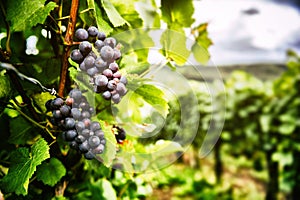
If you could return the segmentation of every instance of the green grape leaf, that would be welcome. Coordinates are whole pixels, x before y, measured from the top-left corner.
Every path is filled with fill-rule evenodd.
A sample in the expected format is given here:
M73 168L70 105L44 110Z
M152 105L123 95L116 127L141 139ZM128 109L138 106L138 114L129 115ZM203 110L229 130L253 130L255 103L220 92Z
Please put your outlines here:
M123 18L122 17L111 2L108 0L101 0L101 4L102 4L104 11L105 9L106 14L110 21L113 25L115 27L123 26L123 25L127 24L129 26L131 25Z
M190 54L190 52L186 47L186 39L187 39L184 33L182 33L170 30L166 30L162 35L160 41L163 47L161 51L162 53L168 60L173 61L178 65L180 66L184 65L188 58Z
M208 49L212 44L212 42L208 36L208 33L207 28L208 24L206 23L202 24L201 24L192 30L192 34L195 35L196 35L196 41L192 47L192 51L194 56L196 60L202 64L206 64L210 57L208 50Z
M107 124L103 121L100 121L100 124L104 133L106 141L106 144L104 152L101 154L96 155L96 158L102 162L106 167L111 167L112 164L114 159L115 159L117 148L117 143L113 132L112 131L112 126L111 126Z
M157 11L156 11L157 9L156 5L151 4L151 0L146 0L146 2L136 2L135 4L135 8L138 13L143 20L143 23L144 27L155 28L160 28L160 17Z
M36 143L31 146L31 149L23 147L19 148L11 153L11 165L7 174L3 178L0 183L1 190L5 193L15 192L18 195L23 194L21 195L26 195L28 191L29 180L32 176L36 170L36 167L42 163L42 162L50 157L49 151L49 147L44 139L40 138Z
M10 96L11 88L9 79L7 77L0 74L0 99L6 99Z
M37 137L39 137L38 133L35 127L25 119L21 116L17 116L19 117L12 118L10 121L9 126L11 135L10 136L8 140L9 143L14 144L22 145L27 144L32 144Z
M173 1L167 0L162 0L161 3L162 19L167 23L169 28L176 30L178 29L175 27L190 27L194 21L192 17L194 10L193 1L191 0L171 0Z
M56 158L51 158L49 162L43 162L39 167L38 165L36 176L37 174L37 180L41 181L45 184L50 186L54 186L66 173L66 170L63 164Z
M46 18L51 11L57 6L55 2L49 2L49 3L45 5L45 0L16 0L14 1L8 1L7 16L7 20L11 21L12 26L11 27L13 31L24 31L25 29L29 29L33 27L39 23L42 24L46 19Z
M47 110L45 106L46 102L50 99L54 99L55 97L56 96L49 94L51 93L45 92L41 92L43 93L38 93L33 96L34 101L39 108L42 108L40 109L44 112L46 112L46 110Z
M168 103L164 96L164 92L160 89L153 85L148 84L144 84L140 86L135 90L134 89L134 93L140 96L148 103L152 106L157 109L157 110L162 116L166 117L166 116L168 112L168 107L169 109Z

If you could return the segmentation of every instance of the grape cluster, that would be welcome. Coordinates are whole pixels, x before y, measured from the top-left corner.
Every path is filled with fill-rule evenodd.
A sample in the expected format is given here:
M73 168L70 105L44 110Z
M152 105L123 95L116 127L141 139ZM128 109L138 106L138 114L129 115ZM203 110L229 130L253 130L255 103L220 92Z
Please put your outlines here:
M50 100L46 102L46 106L47 110L52 112L52 123L60 128L63 132L63 137L65 141L69 142L69 145L73 148L80 151L86 159L93 159L95 156L95 154L100 154L104 151L106 142L103 132L99 123L91 120L94 110L89 104L86 98L79 89L74 89L70 91L69 96L66 100L58 97L54 99Z
M76 29L75 36L80 42L78 49L75 49L72 51L70 56L71 60L79 64L79 68L83 71L87 73L91 78L90 82L93 86L96 93L101 93L104 99L108 100L112 100L116 104L120 102L122 97L127 93L126 85L127 81L126 77L121 74L118 63L116 62L121 56L120 47L117 43L116 39L112 37L106 37L105 33L101 32L95 27L91 26L86 30L82 28Z
M126 138L126 131L122 128L118 126L114 125L113 127L114 127L116 131L115 133L115 137L118 144L123 144L123 143Z

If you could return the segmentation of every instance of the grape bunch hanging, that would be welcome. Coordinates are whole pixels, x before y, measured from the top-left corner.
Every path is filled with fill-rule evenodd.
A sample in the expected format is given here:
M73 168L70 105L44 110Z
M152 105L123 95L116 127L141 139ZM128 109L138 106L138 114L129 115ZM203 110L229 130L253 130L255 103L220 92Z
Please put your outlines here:
M63 136L64 140L68 142L71 147L77 150L83 154L85 158L90 160L94 158L96 154L102 154L105 148L106 141L104 135L104 133L99 123L95 121L91 121L91 118L95 111L89 104L86 98L79 89L74 89L70 91L69 96L65 101L60 97L47 101L46 106L47 110L52 112L52 123L60 128L63 132Z
M120 102L122 97L127 93L126 85L127 81L126 77L121 74L118 63L116 62L121 56L120 47L117 43L116 39L112 37L107 37L104 33L99 31L96 27L92 26L87 29L80 28L76 30L75 35L76 39L80 41L79 48L72 51L70 56L71 60L79 64L80 70L86 73L90 76L91 80L90 82L93 86L96 93L101 93L104 99L108 100L112 100L116 104Z

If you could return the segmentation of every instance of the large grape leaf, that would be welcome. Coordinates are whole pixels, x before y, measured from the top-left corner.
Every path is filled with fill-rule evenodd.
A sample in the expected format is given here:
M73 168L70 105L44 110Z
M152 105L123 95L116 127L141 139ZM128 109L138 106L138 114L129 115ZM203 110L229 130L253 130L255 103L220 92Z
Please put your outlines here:
M13 31L24 31L25 29L29 29L39 23L43 24L45 20L48 15L57 5L53 2L49 2L49 3L45 5L46 0L16 0L12 1L8 1L7 14L7 20L11 21L11 27Z
M138 13L143 20L143 23L144 27L155 28L160 28L160 17L157 11L157 8L154 1L148 0L144 1L146 2L142 2L140 1L135 3L135 8Z
M33 127L31 123L30 123L25 119L21 116L19 116L10 120L9 126L10 130L10 134L11 134L8 140L8 142L12 144L16 144L20 145L29 144L33 142L36 137L38 137L37 131L35 127Z
M105 11L107 16L114 27L118 27L126 24L129 25L130 25L119 13L114 6L109 0L101 0L101 2L102 6Z
M169 28L175 30L180 27L190 27L194 21L192 17L194 10L193 1L191 0L171 0L173 1L167 0L162 0L161 3L162 19L167 23Z
M66 174L66 170L64 166L59 160L55 158L51 158L49 162L43 162L37 169L37 180L41 181L45 184L48 185L53 186Z
M162 53L165 57L171 61L174 61L177 65L181 66L184 65L188 58L190 54L190 52L187 48L186 46L186 42L187 38L184 33L179 32L170 30L165 30L167 31L164 31L161 37L160 42L163 46Z
M28 191L29 180L32 176L36 170L36 167L42 163L45 160L50 157L49 151L49 147L44 139L40 138L36 143L32 145L31 149L23 147L19 148L15 151L11 153L11 165L7 174L0 182L0 186L1 190L5 193L15 192L17 195L21 194L26 195Z

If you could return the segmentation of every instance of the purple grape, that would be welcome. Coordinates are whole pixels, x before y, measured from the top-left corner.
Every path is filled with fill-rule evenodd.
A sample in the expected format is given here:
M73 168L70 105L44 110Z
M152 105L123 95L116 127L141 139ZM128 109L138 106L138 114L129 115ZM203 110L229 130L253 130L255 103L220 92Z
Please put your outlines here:
M65 105L64 105L62 106L61 106L60 110L63 116L68 116L70 113L71 108L69 106Z
M81 111L77 108L72 108L71 111L71 115L75 120L79 120L81 116Z
M115 80L110 80L107 85L107 88L110 90L114 90L115 89L117 84Z
M69 130L65 132L64 131L64 136L66 141L72 141L76 138L77 134L76 130Z
M120 71L118 71L113 74L113 78L117 78L120 79L121 77L122 76Z
M69 96L75 100L73 101L80 101L82 97L82 92L81 91L77 89L74 89L70 91Z
M128 82L126 76L122 76L120 79L120 82L124 84L125 85L127 85Z
M80 70L82 71L86 71L87 70L84 62L81 62L79 66Z
M97 147L96 147L91 151L95 154L102 154L104 152L105 146L104 145L100 143Z
M90 148L88 143L89 142L85 141L83 143L78 146L80 151L83 153L84 153L88 152L89 148Z
M63 99L58 97L59 98L55 98L51 103L52 103L51 106L56 109L58 109L64 104L64 100Z
M79 120L76 124L76 126L75 126L77 131L80 132L84 130L85 129L85 125L84 122L80 121Z
M98 136L93 136L95 135L91 136L88 140L88 142L91 147L95 147L99 145L100 144L100 140Z
M121 58L121 54L120 50L119 50L115 48L114 49L114 54L113 59L116 60L120 59Z
M98 34L98 29L94 26L90 26L87 31L89 36L94 37L96 37Z
M118 83L116 87L116 91L120 96L124 96L126 94L127 90L124 84L120 82L121 83Z
M102 93L102 97L107 100L110 100L112 95L111 95L110 91L106 91Z
M95 65L99 71L100 72L102 73L105 69L107 66L107 62L105 61L100 57L98 57L95 61Z
M84 155L85 159L90 160L92 160L95 156L91 150L87 151L89 152L84 153Z
M66 118L65 121L65 125L64 125L66 129L74 129L75 127L76 122L75 122L74 118Z
M82 102L79 104L79 108L83 109L82 110L82 111L86 111L89 110L90 107L88 103L86 102Z
M91 67L93 68L87 69L87 74L92 77L96 75L99 71L96 67Z
M82 129L81 135L85 137L85 138L89 137L90 130L88 129L84 129L83 131Z
M92 50L92 46L88 41L84 41L79 44L79 49L83 56L84 55L88 55Z
M100 53L101 49L101 48L105 46L105 43L101 40L97 40L95 43L95 47Z
M75 141L79 144L83 143L86 139L83 135L78 135L75 139Z
M75 35L76 38L81 41L89 39L88 38L88 33L85 29L81 28L80 28L76 30Z
M83 62L85 66L86 70L92 68L94 65L95 61L94 57L90 56L87 56L83 61Z
M84 111L81 113L81 117L84 118L90 118L91 116L89 112L88 111Z
M55 110L52 112L52 116L56 119L61 119L63 117L61 111L59 110Z
M90 130L92 131L96 131L101 129L101 127L99 123L100 122L92 122L90 126Z
M115 73L116 72L119 70L119 67L117 63L115 62L109 64L109 69L113 72Z
M94 130L94 135L99 137L101 139L105 138L104 137L104 132L101 130L96 130L95 132Z
M114 51L110 46L105 46L101 48L100 54L103 60L106 61L111 61L113 59Z
M117 104L121 101L121 98L119 94L118 93L114 93L116 94L113 94L111 98L114 103Z
M106 69L101 73L108 78L111 78L113 76L113 72L109 69Z
M116 39L112 37L109 37L105 39L104 42L105 44L111 46L109 47L114 48L115 47L117 42L116 43Z
M70 57L72 61L73 61L79 64L83 61L84 58L82 54L79 49L74 49L71 53Z
M108 78L106 76L102 75L97 75L96 77L95 75L94 81L95 85L100 86L98 87L106 86L108 82Z
M97 38L100 40L104 41L106 38L106 34L103 32L98 32Z
M91 124L91 120L89 118L85 118L81 121L84 123L85 127L85 128L89 128L90 124Z

